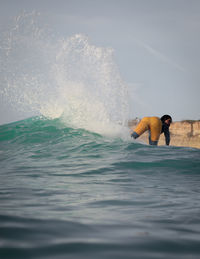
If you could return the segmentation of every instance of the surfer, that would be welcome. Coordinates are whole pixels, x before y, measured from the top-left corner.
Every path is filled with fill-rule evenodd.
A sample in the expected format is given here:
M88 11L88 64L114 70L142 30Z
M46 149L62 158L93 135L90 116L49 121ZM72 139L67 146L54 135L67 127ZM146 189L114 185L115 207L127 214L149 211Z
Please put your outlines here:
M160 118L156 117L145 117L141 119L141 120L131 134L131 138L132 137L135 139L139 137L141 135L146 131L148 130L149 132L149 144L152 145L157 145L158 143L159 138L162 133L164 132L166 145L169 145L170 141L170 135L169 128L172 121L172 119L170 115L164 115Z

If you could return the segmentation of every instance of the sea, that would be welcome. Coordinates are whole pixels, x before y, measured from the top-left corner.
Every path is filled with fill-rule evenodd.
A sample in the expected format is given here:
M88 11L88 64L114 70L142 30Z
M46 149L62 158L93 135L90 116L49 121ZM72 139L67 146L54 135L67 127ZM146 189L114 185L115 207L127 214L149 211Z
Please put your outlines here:
M158 258L177 259L195 259L200 257L200 150L196 148L168 146L149 146L139 140L131 139L127 122L130 117L131 104L135 102L129 93L129 88L120 75L112 49L97 46L84 34L76 34L66 38L51 37L52 35L41 23L39 14L22 12L0 36L1 47L0 94L13 110L24 116L22 120L16 116L16 121L0 125L0 258L5 259L90 259L122 259L135 258L154 259Z
M156 147L117 138L105 137L99 134L82 129L73 128L68 126L58 119L52 120L34 117L22 121L0 126L0 227L0 258L127 258L200 258L200 150L185 147Z

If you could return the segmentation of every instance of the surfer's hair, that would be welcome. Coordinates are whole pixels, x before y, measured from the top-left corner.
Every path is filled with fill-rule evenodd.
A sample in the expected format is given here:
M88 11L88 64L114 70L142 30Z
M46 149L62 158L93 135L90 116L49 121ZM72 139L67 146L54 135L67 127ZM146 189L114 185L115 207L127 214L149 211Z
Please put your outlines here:
M172 119L170 115L164 115L160 118L163 123L167 120L170 119L172 123Z

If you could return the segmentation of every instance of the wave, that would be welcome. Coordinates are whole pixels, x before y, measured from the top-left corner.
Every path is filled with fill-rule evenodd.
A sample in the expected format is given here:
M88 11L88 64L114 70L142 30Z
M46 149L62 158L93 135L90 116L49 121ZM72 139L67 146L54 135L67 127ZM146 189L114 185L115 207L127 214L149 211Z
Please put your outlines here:
M88 130L103 134L118 134L126 124L130 113L128 88L126 83L122 79L114 58L113 50L110 48L104 48L93 45L87 36L82 34L76 34L66 39L60 38L55 39L54 32L50 33L40 20L40 15L36 13L24 13L18 15L8 30L3 33L0 40L2 47L0 51L2 66L2 70L0 74L3 87L1 93L15 110L20 110L22 114L29 116L31 115L41 115L51 119L60 118L69 125L73 127L84 128Z
M38 116L32 117L27 119L11 123L0 126L0 141L17 142L22 143L23 141L28 142L42 143L46 141L47 142L50 140L58 140L59 138L70 137L78 135L83 135L87 133L91 136L95 136L99 135L88 131L82 129L75 129L71 127L66 125L60 118L54 119L48 119L45 117Z
M31 157L40 157L41 153L39 150L43 150L49 154L53 155L57 153L59 157L66 157L63 153L63 149L69 154L74 156L82 154L82 157L95 158L99 158L106 157L106 154L116 157L111 163L118 168L129 168L146 169L155 167L156 170L164 170L167 168L172 171L176 168L182 169L186 168L186 169L195 167L195 158L198 154L198 150L188 148L159 146L161 147L154 147L132 140L129 134L127 134L125 139L115 135L107 136L81 128L71 127L71 124L67 125L61 118L51 119L41 116L37 117L33 117L23 120L0 126L0 142L2 150L6 149L17 153L20 147L25 154L29 150ZM121 157L120 161L116 161L117 157ZM125 157L125 161L123 161L124 155ZM190 162L187 166L188 160Z

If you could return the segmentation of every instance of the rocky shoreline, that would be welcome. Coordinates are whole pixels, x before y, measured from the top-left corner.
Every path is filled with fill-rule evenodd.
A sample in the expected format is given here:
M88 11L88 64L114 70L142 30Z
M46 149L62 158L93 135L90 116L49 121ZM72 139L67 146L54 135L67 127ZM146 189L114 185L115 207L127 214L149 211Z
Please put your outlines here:
M170 143L171 146L180 146L189 147L200 148L200 120L183 120L185 121L181 121L173 122L170 127L171 140ZM130 121L129 120L128 126L131 128L136 126L139 121L139 119L135 119ZM139 138L146 143L148 143L148 133L146 132ZM165 145L165 141L164 134L161 134L159 141L159 145Z

